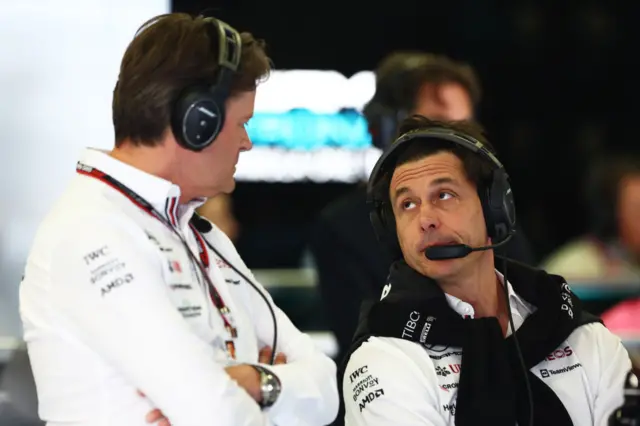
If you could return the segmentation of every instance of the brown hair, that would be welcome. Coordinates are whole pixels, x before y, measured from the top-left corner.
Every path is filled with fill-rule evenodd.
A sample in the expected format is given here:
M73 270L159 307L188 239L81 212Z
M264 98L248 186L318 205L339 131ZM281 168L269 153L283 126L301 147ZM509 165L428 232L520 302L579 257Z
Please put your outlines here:
M465 63L456 61L446 56L414 51L399 51L392 53L382 60L376 71L377 84L376 95L381 102L391 109L409 111L414 109L419 91L422 86L429 83L433 84L456 83L461 85L468 93L474 106L480 102L481 96L481 87L478 76L472 67Z
M420 160L426 157L442 152L450 152L460 159L466 176L479 190L489 184L492 177L495 166L490 160L481 155L447 140L416 138L405 147L400 150L374 187L375 198L389 204L389 188L393 171L401 165ZM471 120L465 121L449 122L435 121L419 115L413 115L402 122L399 133L404 134L411 131L428 130L435 127L449 129L462 134L467 135L480 142L491 152L495 155L496 153L492 145L484 135L484 131L480 124Z
M204 18L181 13L173 13L154 17L141 26L122 58L118 82L115 87L112 107L116 146L120 146L126 138L135 144L153 146L160 140L170 123L172 109L181 92L188 86L213 84L218 66L216 43L210 39ZM256 39L249 33L243 32L241 36L242 48L239 68L231 80L230 96L255 89L259 81L267 77L272 64L266 54L264 41Z

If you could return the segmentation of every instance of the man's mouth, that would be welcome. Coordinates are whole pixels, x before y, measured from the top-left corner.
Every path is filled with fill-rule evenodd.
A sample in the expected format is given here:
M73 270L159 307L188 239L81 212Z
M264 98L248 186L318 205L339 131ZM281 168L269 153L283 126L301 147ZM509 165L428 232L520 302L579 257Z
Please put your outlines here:
M459 242L454 240L441 240L437 241L428 243L422 247L420 251L423 251L427 249L427 248L441 246L448 246L455 245L459 244Z

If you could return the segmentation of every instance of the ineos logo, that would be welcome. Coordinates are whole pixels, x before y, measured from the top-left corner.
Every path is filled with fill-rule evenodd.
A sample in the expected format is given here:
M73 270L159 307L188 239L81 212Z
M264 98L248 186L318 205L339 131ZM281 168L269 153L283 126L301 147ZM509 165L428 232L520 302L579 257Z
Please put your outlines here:
M570 346L567 346L562 349L558 349L554 351L545 358L549 361L571 356L573 352Z

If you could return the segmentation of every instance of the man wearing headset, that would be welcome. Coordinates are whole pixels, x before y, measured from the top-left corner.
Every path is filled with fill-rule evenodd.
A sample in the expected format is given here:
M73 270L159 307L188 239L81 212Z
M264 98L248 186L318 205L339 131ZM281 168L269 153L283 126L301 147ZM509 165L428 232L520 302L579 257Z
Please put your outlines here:
M317 350L308 336L300 332L277 307L244 264L231 242L216 226L192 213L209 197L232 191L238 154L252 148L244 126L253 114L256 84L268 74L270 64L262 42L215 19L172 14L152 18L141 29L124 54L112 104L116 146L110 153L88 148L77 165L77 174L39 229L29 257L20 292L20 309L39 398L39 414L50 425L145 425L147 413L157 407L172 424L188 426L217 425L322 425L334 420L338 404L334 362Z
M483 425L605 425L610 413L623 403L623 383L631 362L619 339L605 329L598 319L585 312L563 278L505 259L500 271L495 269L493 248L503 245L512 235L515 219L513 197L507 175L482 133L467 123L438 123L417 115L402 122L401 135L376 164L368 184L372 223L378 236L396 256L379 301L364 309L343 377L343 389L347 426L402 424L406 426Z
M357 324L357 314L362 299L376 297L384 284L391 260L385 248L377 245L375 235L368 220L365 184L332 203L322 212L311 233L310 249L319 274L319 288L329 312L330 325L338 341L341 359L348 348ZM481 99L481 88L478 77L472 67L443 56L423 52L399 51L391 54L382 61L376 71L376 92L364 111L375 146L383 150L394 140L401 118L414 113L435 119L448 120L466 120L471 118ZM536 264L525 235L518 229L516 236L507 243L510 258L530 264Z

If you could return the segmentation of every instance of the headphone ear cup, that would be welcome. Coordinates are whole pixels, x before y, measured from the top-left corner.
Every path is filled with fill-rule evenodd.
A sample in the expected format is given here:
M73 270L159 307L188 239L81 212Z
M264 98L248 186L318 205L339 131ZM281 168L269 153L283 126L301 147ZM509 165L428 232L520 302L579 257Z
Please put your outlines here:
M178 99L173 110L171 122L173 134L180 145L187 149L194 151L200 151L209 146L219 134L224 124L225 116L224 102L220 102L214 91L203 88L187 89Z
M371 223L377 238L380 243L387 248L394 259L398 259L402 257L402 254L397 236L395 224L395 219L392 213L390 214L382 204L372 209L369 214Z
M484 184L478 189L478 193L483 211L486 227L488 237L490 237L493 241L496 237L496 230L494 224L494 217L493 212L491 208L491 183L487 184Z
M383 223L377 208L373 208L369 214L370 221L373 228L375 234L379 242L386 244L385 240L386 228Z
M394 140L397 132L398 124L398 118L396 112L378 101L374 98L364 107L363 114L367 121L369 127L369 131L372 136L372 144L376 147L384 151Z
M508 175L502 170L494 170L490 184L485 191L486 194L485 199L486 207L483 206L488 233L494 244L503 240L514 230L516 221L515 205L512 191L508 179Z

